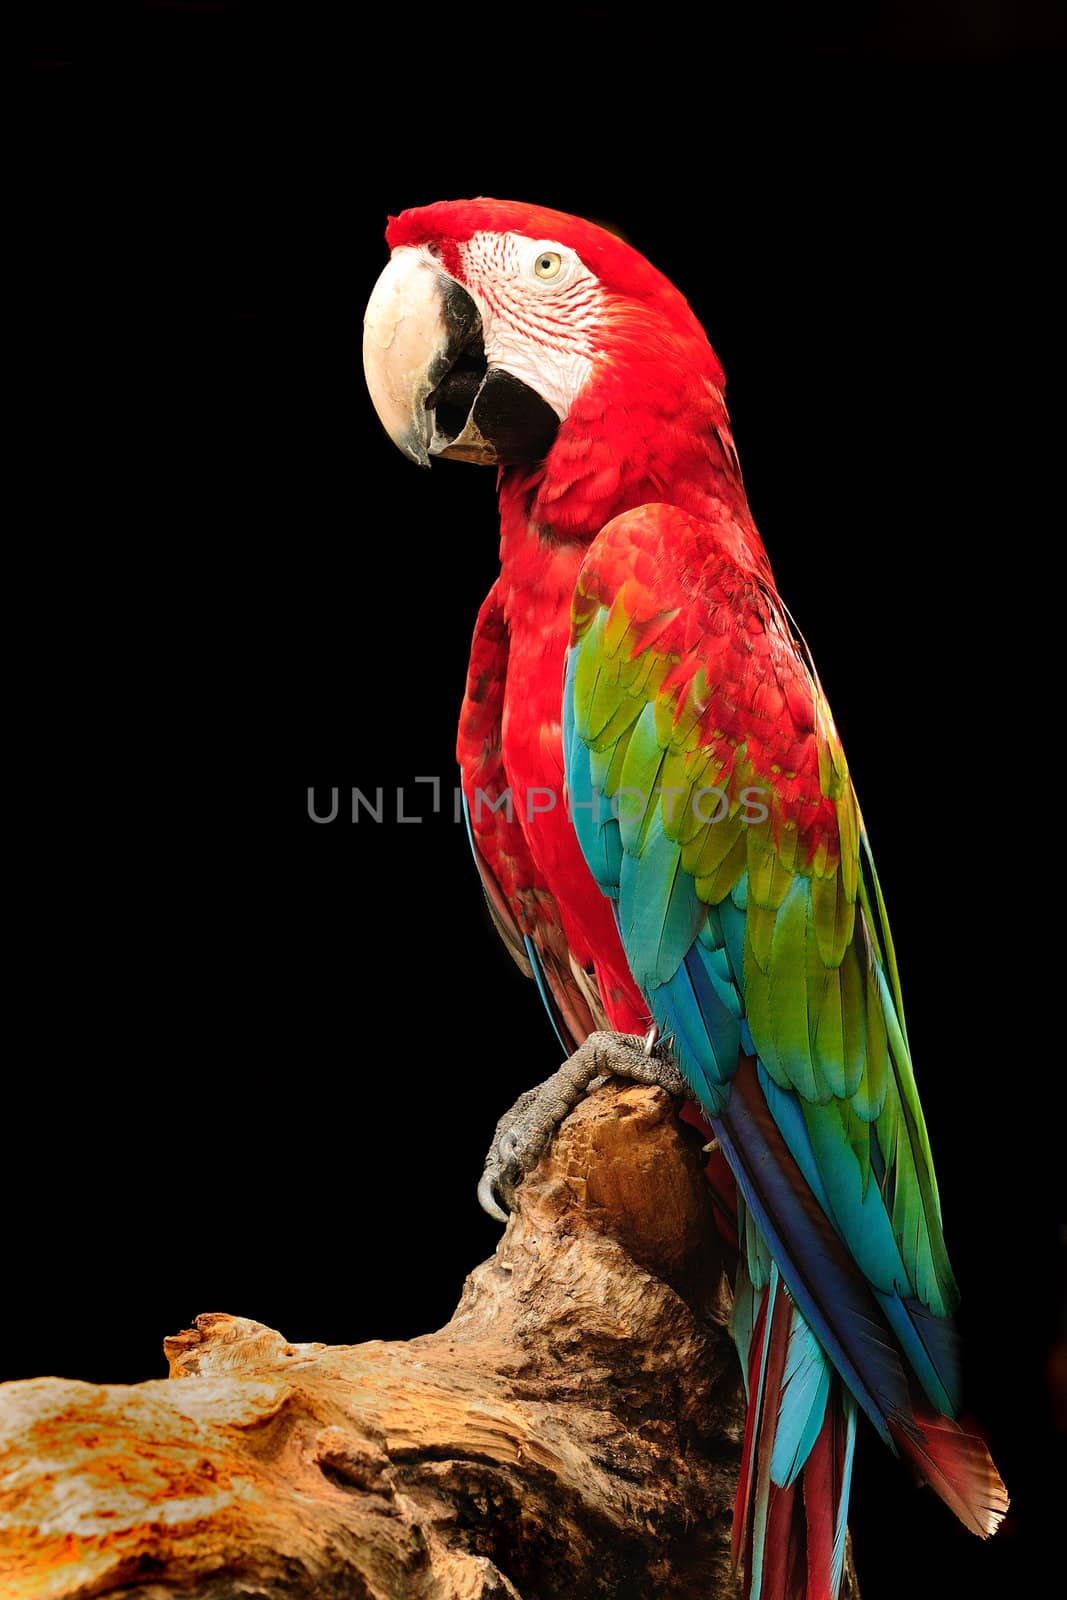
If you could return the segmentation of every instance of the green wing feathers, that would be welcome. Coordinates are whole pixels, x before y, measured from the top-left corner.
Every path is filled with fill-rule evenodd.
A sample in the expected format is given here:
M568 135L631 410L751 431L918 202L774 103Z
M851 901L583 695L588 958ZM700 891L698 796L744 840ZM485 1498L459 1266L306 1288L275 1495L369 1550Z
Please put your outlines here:
M948 1315L958 1298L945 1250L931 1155L908 1048L896 966L884 906L842 746L825 698L765 577L734 558L727 533L666 506L645 506L610 523L589 551L575 596L564 743L576 828L600 887L617 899L620 928L632 970L654 1011L684 1030L694 995L705 1030L721 1038L705 1109L718 1112L729 1071L730 1018L777 1091L776 1113L788 1143L831 1222L876 1291L916 1299L937 1317ZM692 1073L698 1094L708 1073Z

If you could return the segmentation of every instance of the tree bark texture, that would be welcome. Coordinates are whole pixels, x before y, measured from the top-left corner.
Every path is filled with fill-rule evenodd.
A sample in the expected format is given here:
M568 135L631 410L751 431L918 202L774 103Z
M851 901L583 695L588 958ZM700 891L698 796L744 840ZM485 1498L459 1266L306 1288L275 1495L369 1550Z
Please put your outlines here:
M212 1313L165 1343L171 1378L125 1387L45 1378L0 1388L0 1593L12 1600L85 1600L98 1596L167 1600L310 1597L326 1600L670 1600L733 1600L739 1591L730 1561L730 1529L744 1412L699 1144L662 1090L612 1081L576 1107L525 1184L494 1257L473 1270L448 1326L410 1341L349 1346L295 1345L256 1321Z

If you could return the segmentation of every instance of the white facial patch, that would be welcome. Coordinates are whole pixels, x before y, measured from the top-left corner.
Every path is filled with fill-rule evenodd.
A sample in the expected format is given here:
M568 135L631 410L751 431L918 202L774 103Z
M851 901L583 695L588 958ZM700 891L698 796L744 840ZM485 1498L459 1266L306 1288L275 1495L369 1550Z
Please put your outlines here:
M601 318L605 291L572 249L552 240L534 240L512 233L477 232L460 249L466 283L482 314L485 356L490 366L505 370L537 392L563 421L590 375L595 347L594 337Z

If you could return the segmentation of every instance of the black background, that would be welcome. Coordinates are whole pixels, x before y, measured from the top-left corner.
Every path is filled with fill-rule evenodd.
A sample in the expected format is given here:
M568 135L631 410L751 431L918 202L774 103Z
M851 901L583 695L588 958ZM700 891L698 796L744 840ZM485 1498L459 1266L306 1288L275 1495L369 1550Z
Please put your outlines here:
M981 1417L1016 1503L1002 1537L983 1549L872 1444L862 1450L853 1521L865 1597L1018 1585L1052 1503L1049 1381L1057 1313L1052 1091L1062 1061L1042 1034L1036 910L1058 866L1037 772L1059 726L1038 708L1039 649L1059 642L1050 558L1059 508L1034 487L1054 440L1053 277L1060 16L1053 6L872 6L860 25L846 8L789 33L662 5L644 17L612 7L354 9L201 4L36 9L23 162L32 186L27 575L15 590L27 640L15 692L42 744L28 800L47 828L19 853L34 882L13 966L28 1022L9 1088L10 1296L0 1374L131 1382L162 1374L161 1339L207 1309L256 1317L300 1341L404 1337L440 1324L498 1231L475 1207L473 1187L497 1112L557 1059L540 1006L489 931L463 833L413 779L452 781L454 728L471 628L496 564L493 475L449 462L420 475L384 440L362 387L361 312L385 257L384 217L412 204L479 192L535 201L616 224L687 293L718 350L749 495L785 596L810 641L850 757L887 892L963 1311L969 1408ZM347 819L351 786L385 790L387 822ZM342 791L337 822L309 820L307 786ZM423 823L396 822L395 787Z

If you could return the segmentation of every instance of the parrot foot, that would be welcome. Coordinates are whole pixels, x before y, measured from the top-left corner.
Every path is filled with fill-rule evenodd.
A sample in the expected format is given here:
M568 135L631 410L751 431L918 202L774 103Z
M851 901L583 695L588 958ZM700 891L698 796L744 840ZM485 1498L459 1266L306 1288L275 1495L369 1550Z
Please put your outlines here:
M536 1165L556 1129L582 1097L615 1075L658 1086L675 1097L689 1094L684 1078L654 1026L645 1036L598 1031L591 1034L561 1068L541 1084L524 1092L498 1122L477 1190L481 1208L497 1220L505 1222L518 1184Z

